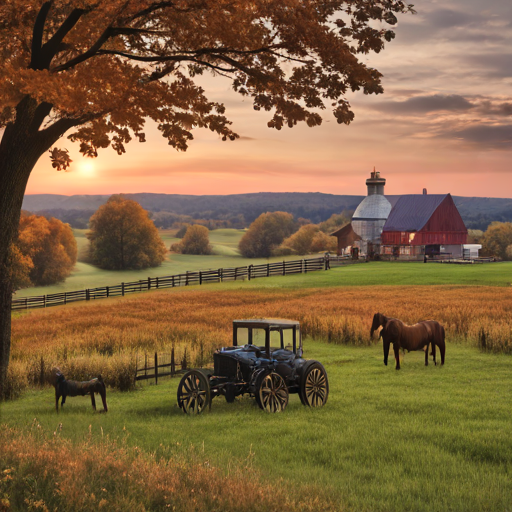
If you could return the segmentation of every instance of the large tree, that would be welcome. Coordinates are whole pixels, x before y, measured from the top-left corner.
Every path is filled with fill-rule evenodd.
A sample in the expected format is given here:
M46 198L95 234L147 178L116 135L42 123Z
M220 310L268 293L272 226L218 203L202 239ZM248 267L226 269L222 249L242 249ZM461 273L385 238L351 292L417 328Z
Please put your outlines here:
M110 146L121 155L133 135L143 142L145 118L153 119L170 145L179 150L185 150L195 127L207 127L229 140L237 137L224 114L224 106L210 101L194 79L205 71L230 77L234 89L243 95L252 97L255 109L272 111L269 127L292 126L301 121L312 127L321 123L320 110L331 107L338 123L348 123L354 118L344 94L349 90L362 90L366 93L381 93L380 73L358 60L358 55L380 50L394 35L388 27L396 22L396 14L412 10L401 0L115 0L8 0L0 2L0 128L4 127L0 149L0 387L9 361L11 292L9 266L9 248L16 235L23 196L30 173L40 157L50 150L54 167L59 171L69 165L68 152L53 146L67 131L69 139L80 143L80 151L86 156L96 156L98 149Z
M115 270L140 269L159 266L165 259L167 251L157 229L149 217L148 213L135 201L127 199L120 195L114 195L109 198L106 204L102 205L89 220L90 230L86 235L90 242L90 258L93 263L101 268Z

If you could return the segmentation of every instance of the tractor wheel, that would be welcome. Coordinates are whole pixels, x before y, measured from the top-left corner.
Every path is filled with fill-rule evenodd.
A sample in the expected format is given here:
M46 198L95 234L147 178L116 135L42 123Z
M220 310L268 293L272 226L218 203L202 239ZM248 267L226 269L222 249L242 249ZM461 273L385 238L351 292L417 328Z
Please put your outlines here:
M289 395L288 390L283 378L279 374L274 372L270 372L261 376L257 385L256 394L256 400L260 408L268 412L272 412L272 413L284 411L288 403L288 399Z
M211 396L210 391L209 378L205 371L195 369L188 372L183 376L178 386L177 396L178 406L187 414L199 414L203 412L205 408L211 406Z
M306 362L302 370L299 393L302 404L311 407L321 407L327 402L329 391L329 387L327 374L322 364L317 361L312 360Z

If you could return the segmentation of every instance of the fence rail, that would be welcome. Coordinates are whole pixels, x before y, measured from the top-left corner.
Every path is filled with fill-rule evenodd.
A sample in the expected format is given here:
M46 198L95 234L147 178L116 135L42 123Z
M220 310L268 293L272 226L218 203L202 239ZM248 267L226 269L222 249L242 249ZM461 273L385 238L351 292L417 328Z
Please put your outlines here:
M51 307L81 301L87 301L127 295L126 294L164 288L206 284L214 282L220 282L252 279L271 276L296 274L329 269L329 257L324 257L314 258L229 268L223 268L215 270L203 270L168 276L158 277L114 285L83 290L58 293L40 296L32 296L13 300L11 310L20 310Z
M154 380L154 384L158 384L158 380L163 378L170 377L186 372L189 365L186 349L181 360L175 361L175 350L173 346L171 353L164 353L158 354L156 351L153 356L146 353L143 357L137 356L136 363L135 382L150 380Z

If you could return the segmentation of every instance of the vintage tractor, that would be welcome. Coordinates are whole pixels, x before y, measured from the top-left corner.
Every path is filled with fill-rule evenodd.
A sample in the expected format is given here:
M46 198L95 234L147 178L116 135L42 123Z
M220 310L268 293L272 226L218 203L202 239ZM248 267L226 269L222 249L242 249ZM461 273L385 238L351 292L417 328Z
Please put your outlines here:
M247 394L254 396L259 407L268 412L281 412L287 407L289 393L299 393L302 404L311 407L321 407L327 402L329 387L326 371L319 361L303 359L302 341L299 322L285 319L249 319L233 321L233 345L214 351L214 369L195 369L185 373L178 386L177 397L179 406L186 414L198 414L211 407L211 402L214 397L223 395L228 403L232 403L237 396Z

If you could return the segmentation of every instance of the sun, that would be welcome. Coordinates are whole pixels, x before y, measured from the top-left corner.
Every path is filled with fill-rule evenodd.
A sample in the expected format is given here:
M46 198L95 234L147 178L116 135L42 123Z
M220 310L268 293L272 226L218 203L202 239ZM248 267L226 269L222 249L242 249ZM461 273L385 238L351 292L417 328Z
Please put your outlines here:
M77 169L82 175L91 177L95 175L95 163L90 159L86 159L79 161L77 164Z

